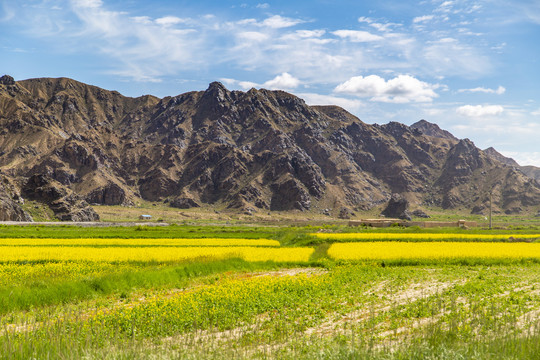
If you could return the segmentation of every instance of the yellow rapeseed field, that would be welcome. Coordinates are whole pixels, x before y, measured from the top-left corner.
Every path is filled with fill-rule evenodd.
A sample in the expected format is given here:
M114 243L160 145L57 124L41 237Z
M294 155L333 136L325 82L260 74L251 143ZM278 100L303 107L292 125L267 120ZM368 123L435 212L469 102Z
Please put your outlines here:
M533 239L540 238L540 234L516 234L512 235L506 234L462 234L440 233L314 233L310 235L323 239L342 241L351 240L365 241L386 240L390 241L394 240L433 241L458 240L474 241L503 240L509 239L510 237L524 239Z
M0 261L8 262L21 261L92 261L125 262L131 261L144 262L174 262L202 258L216 260L228 258L239 258L249 261L301 262L308 261L314 250L313 248L270 248L241 246L237 247L122 247L118 246L112 247L100 247L50 246L0 246Z
M15 245L23 245L40 246L44 245L53 246L126 246L218 246L266 246L279 247L280 243L276 240L262 239L226 238L164 238L132 238L128 239L116 238L74 238L70 239L52 238L0 238L0 246Z
M328 255L332 258L346 260L383 260L406 259L444 259L467 258L519 259L522 258L540 258L540 243L462 242L404 242L394 241L382 242L372 242L336 243L331 245L328 251Z

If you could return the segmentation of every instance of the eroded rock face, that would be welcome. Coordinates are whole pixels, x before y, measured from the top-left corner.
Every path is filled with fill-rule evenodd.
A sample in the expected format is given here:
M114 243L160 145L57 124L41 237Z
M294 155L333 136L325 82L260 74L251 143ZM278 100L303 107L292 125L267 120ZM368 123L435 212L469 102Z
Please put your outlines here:
M170 201L170 206L181 209L186 209L200 207L200 205L193 199L189 197L184 196L180 196L175 198Z
M32 217L28 213L24 211L18 203L12 197L16 197L18 201L22 201L18 194L10 195L6 190L1 177L0 178L0 221L33 221Z
M89 193L86 197L86 201L91 204L112 205L126 205L126 193L119 185L112 183L107 185L96 189Z
M408 211L409 203L405 198L398 194L394 193L388 203L386 207L381 214L387 217L392 218L396 218L410 221L411 217Z
M28 179L23 188L23 192L29 199L41 201L46 203L54 213L57 218L62 221L79 221L83 222L92 221L99 221L99 215L90 207L88 203L58 182L47 176L42 174L37 174Z
M274 192L271 200L270 209L279 211L288 210L309 210L311 206L311 202L309 194L298 180L291 178L278 184L274 185Z

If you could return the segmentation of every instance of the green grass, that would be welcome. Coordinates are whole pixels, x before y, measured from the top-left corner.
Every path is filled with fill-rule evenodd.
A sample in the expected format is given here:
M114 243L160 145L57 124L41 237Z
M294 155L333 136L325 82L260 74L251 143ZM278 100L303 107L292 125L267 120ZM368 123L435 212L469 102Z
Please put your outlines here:
M276 232L276 228L266 227L217 226L191 226L187 225L151 226L118 226L96 227L85 227L63 224L65 225L30 225L26 226L8 225L0 225L0 237L3 238L217 238L244 238L251 239L272 237Z
M452 358L462 356L482 359L505 358L527 359L538 350L539 334L533 323L521 320L540 309L537 279L540 272L540 265L533 264L524 267L504 266L456 266L448 265L425 268L413 266L387 267L368 265L349 265L337 266L324 273L309 276L259 277L244 279L227 275L207 280L206 285L175 296L161 296L127 306L118 306L106 311L95 309L84 315L78 314L45 321L28 321L22 326L26 331L11 332L9 336L0 336L0 349L5 358L78 358L82 356L93 358L145 358L150 356L200 358L272 358L305 358L337 359L342 358Z
M540 262L534 259L512 260L460 259L442 262L438 260L369 262L330 261L327 256L329 242L308 235L319 230L338 232L358 232L509 234L538 232L537 228L515 229L487 229L350 228L338 225L273 227L257 226L192 226L87 228L61 225L20 227L0 226L0 237L87 238L144 238L197 237L264 238L277 239L284 245L313 246L315 251L309 262L292 264L252 263L237 259L169 264L152 263L58 262L43 261L0 263L0 359L135 359L158 358L215 359L231 358L262 359L536 359L540 353Z

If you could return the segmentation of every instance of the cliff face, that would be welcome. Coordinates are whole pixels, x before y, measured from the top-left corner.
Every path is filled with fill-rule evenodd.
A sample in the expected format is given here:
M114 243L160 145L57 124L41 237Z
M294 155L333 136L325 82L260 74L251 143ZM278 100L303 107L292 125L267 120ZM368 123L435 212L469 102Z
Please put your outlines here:
M17 181L24 195L46 202L54 209L54 201L67 204L59 214L80 214L85 219L95 219L87 203L128 205L138 198L154 201L169 201L171 205L184 208L208 204L237 209L304 210L331 207L335 208L368 209L387 201L395 192L418 204L472 208L483 207L492 188L499 210L517 212L540 203L540 189L536 183L522 173L488 156L468 140L458 140L432 124L425 122L409 127L402 124L369 125L337 106L307 106L303 100L285 92L252 89L247 92L229 91L221 83L212 83L206 91L188 93L161 99L150 96L132 98L67 79L35 79L15 82L3 76L0 87L0 170ZM51 188L56 189L56 199L46 198Z

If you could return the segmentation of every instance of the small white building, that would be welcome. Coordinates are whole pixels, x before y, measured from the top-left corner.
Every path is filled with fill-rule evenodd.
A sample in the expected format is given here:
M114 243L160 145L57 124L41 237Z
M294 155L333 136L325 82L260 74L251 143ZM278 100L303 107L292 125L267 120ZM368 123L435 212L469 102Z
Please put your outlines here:
M141 220L151 220L152 218L152 216L150 215L140 215L139 218Z

